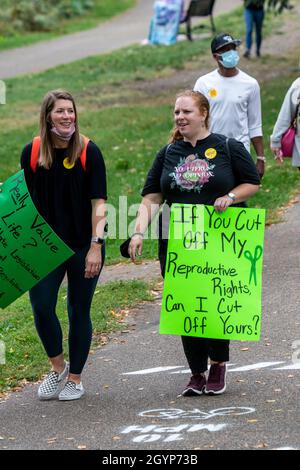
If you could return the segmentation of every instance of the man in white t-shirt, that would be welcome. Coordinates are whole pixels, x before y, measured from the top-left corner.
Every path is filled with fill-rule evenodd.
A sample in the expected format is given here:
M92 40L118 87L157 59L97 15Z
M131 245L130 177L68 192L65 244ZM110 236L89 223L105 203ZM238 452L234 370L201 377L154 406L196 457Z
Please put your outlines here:
M219 133L236 139L242 142L249 152L251 141L255 150L257 157L256 167L261 177L264 173L265 160L262 132L260 88L257 80L242 71L236 67L239 60L239 56L236 49L242 41L234 39L230 34L221 33L214 38L211 44L211 50L214 58L218 64L218 68L211 72L199 78L195 85L194 90L200 92L206 96L210 104L210 128L212 132Z

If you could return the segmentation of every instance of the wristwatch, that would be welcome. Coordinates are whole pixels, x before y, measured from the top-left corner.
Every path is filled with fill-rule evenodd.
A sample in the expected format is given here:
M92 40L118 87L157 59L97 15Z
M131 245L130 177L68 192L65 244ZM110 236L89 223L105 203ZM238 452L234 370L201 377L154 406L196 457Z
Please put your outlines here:
M226 195L231 198L233 202L236 200L236 195L232 192L230 192Z
M105 240L103 238L97 237L92 237L91 240L91 242L98 243L96 244L103 245Z

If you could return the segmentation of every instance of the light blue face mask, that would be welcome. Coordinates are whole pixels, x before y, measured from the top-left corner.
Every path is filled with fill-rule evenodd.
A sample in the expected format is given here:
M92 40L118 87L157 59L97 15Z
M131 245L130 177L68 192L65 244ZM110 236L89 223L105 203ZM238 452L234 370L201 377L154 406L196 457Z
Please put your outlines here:
M235 50L230 50L226 52L225 52L222 54L220 54L221 58L220 62L224 67L229 69L232 68L236 67L240 59L238 52Z

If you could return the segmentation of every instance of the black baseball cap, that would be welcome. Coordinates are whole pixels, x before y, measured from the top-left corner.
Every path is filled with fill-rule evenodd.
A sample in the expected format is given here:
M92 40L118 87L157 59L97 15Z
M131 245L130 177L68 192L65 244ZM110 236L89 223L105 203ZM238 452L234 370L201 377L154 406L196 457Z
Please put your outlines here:
M211 49L212 53L214 53L224 46L230 44L235 44L233 45L238 46L241 44L241 40L235 39L229 34L225 33L220 33L212 40L211 45Z

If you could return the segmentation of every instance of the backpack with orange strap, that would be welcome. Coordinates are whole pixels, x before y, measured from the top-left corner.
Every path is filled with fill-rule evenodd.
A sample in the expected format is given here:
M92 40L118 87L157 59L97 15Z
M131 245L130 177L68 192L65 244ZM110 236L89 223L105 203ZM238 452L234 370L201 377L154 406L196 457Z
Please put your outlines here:
M33 172L34 172L35 174L38 161L41 140L40 136L35 136L32 142L32 146L30 158L30 166ZM87 146L90 140L90 139L84 136L83 137L83 142L84 144L83 149L80 156L81 165L82 165L84 171L86 171L86 158Z

